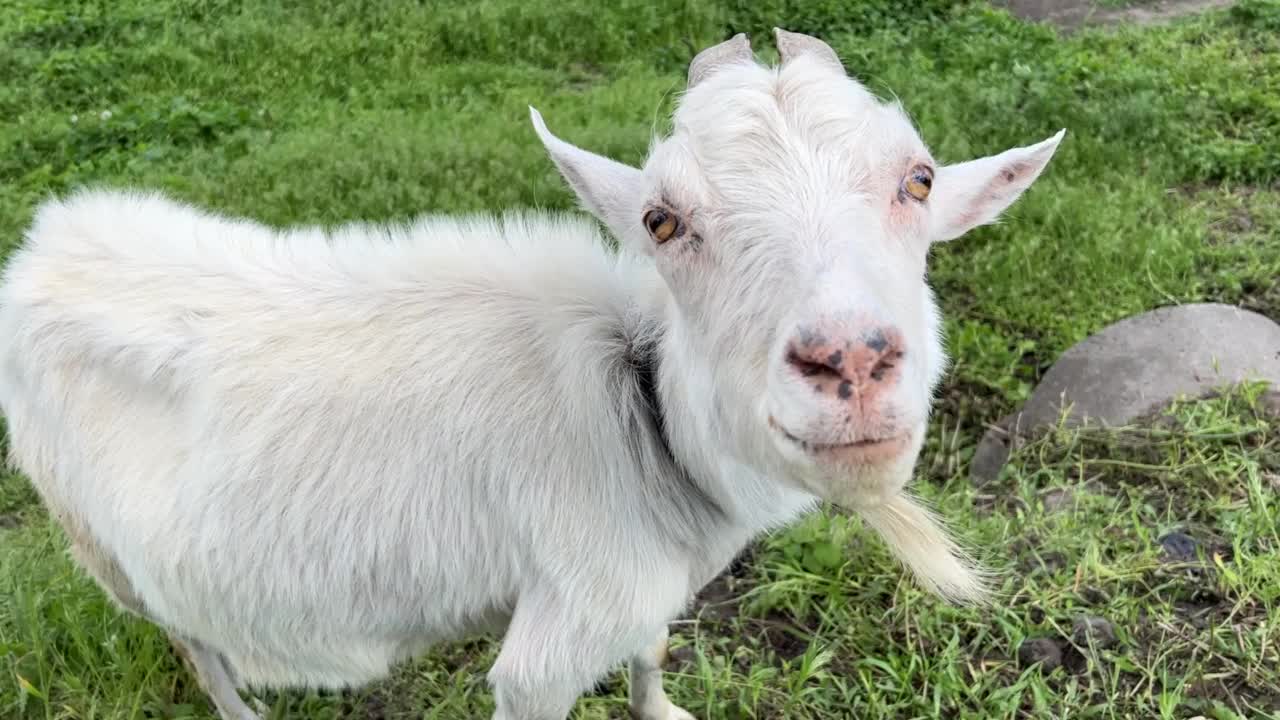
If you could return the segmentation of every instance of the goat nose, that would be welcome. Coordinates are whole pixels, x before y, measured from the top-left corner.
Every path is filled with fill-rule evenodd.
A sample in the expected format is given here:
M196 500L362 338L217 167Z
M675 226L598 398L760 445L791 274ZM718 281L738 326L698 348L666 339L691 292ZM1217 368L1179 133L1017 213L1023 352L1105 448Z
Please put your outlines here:
M900 374L898 363L905 355L900 333L890 328L878 328L856 335L844 334L840 336L804 328L790 344L787 354L787 362L799 374L813 381L815 389L821 393L833 393L843 400L848 400L855 390L878 388L894 384Z

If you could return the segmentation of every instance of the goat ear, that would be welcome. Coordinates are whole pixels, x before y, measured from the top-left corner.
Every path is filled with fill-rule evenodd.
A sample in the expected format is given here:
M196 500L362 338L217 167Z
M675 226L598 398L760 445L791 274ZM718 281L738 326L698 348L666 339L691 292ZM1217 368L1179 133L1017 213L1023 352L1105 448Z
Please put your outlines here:
M621 241L629 227L639 223L638 208L643 186L641 170L579 148L558 138L548 130L539 112L530 106L531 119L536 132L560 172L579 199L584 208L608 226Z
M948 241L959 237L976 227L993 222L1037 179L1052 157L1065 133L1064 128L1050 138L1034 145L1010 149L995 155L943 167L937 172L929 200L933 210L932 241L937 242Z

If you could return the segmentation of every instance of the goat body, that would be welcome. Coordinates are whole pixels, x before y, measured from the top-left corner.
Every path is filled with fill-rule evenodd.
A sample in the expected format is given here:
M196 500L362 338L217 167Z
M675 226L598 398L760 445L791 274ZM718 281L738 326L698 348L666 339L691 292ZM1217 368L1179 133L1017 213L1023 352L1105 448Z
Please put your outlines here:
M928 588L958 600L983 597L981 573L904 489L925 439L932 390L945 367L936 307L924 277L927 248L997 218L1041 173L1063 136L950 166L935 161L899 106L883 104L845 74L833 49L818 40L778 30L779 68L757 66L742 35L695 56L671 137L657 142L640 170L564 143L532 112L534 130L582 203L620 243L614 254L586 218L530 212L494 217L424 218L408 227L273 228L188 207L155 194L90 189L43 205L0 285L0 408L8 419L14 464L28 475L69 536L75 558L121 606L167 629L225 719L257 717L236 691L243 687L342 687L367 683L436 642L482 631L503 631L502 647L490 672L498 720L562 720L579 695L615 664L630 660L632 713L640 720L688 720L661 689L667 623L753 537L829 500L856 510Z

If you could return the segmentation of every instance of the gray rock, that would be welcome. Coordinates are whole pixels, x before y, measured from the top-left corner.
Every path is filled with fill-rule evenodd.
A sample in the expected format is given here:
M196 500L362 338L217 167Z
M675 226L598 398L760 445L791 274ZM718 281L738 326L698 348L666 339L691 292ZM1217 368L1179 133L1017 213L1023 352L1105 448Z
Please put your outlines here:
M1161 556L1165 561L1178 563L1193 562L1198 559L1198 550L1199 544L1195 539L1183 532L1174 531L1161 536L1158 540L1161 550Z
M1091 647L1099 649L1104 649L1115 645L1117 641L1117 636L1113 625L1106 618L1086 616L1079 616L1073 621L1072 642L1081 647Z
M1066 351L1049 370L1019 413L1002 423L1005 429L990 430L977 449L971 468L972 478L979 484L995 477L1008 454L1000 455L1000 443L1009 448L1013 436L1056 425L1064 412L1066 426L1086 424L1109 426L1126 425L1182 397L1203 398L1221 386L1249 380L1265 380L1280 389L1280 325L1260 314L1228 305L1208 303L1167 307L1126 318L1092 335Z
M975 453L970 463L971 478L976 484L981 485L996 479L1011 453L1020 445L1020 428L1015 426L1019 418L1017 413L1003 418L989 428L975 449Z
M1043 672L1047 673L1062 665L1062 652L1057 642L1050 638L1032 638L1024 641L1020 646L1017 653L1019 663L1023 668L1039 663Z
M1049 370L1022 410L1018 424L1028 428L1055 424L1062 409L1069 406L1068 426L1088 422L1111 426L1127 424L1183 396L1202 398L1223 384L1262 379L1280 387L1280 326L1261 314L1222 304L1197 304L1162 308L1119 321L1070 348Z

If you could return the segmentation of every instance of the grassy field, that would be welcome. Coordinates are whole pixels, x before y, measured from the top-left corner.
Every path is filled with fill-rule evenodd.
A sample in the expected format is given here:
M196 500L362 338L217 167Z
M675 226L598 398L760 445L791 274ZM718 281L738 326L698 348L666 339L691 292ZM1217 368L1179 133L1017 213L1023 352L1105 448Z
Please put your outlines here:
M15 248L38 200L81 184L139 185L271 223L398 220L426 210L470 211L515 206L571 207L572 200L531 131L526 108L535 103L563 138L636 163L655 124L661 127L693 52L736 31L751 32L761 57L776 58L767 33L774 24L824 36L874 92L901 97L939 158L952 162L1070 131L1046 174L1002 223L935 250L932 269L954 358L920 468L919 486L1004 575L1002 603L982 613L948 607L920 593L858 522L833 510L762 541L710 588L694 615L674 623L668 693L699 718L1280 718L1280 422L1268 417L1256 387L1236 389L1210 402L1178 405L1151 427L1106 436L1060 432L1021 449L998 481L974 489L966 467L983 426L1013 409L1062 350L1113 320L1156 306L1210 298L1280 315L1280 1L1259 0L1163 26L1083 30L1065 38L977 2L623 0L611 3L510 0L446 3L355 0L339 3L255 0L7 0L0 16L0 254ZM212 718L211 708L155 628L117 613L65 557L65 542L21 476L0 474L0 718ZM290 693L266 697L277 718L485 718L493 707L483 677L496 647L480 639L443 648L376 687L340 695ZM575 718L624 717L626 677L617 673L577 705ZM1017 656L1052 640L1062 667L1026 666Z

